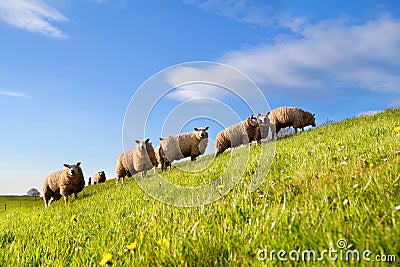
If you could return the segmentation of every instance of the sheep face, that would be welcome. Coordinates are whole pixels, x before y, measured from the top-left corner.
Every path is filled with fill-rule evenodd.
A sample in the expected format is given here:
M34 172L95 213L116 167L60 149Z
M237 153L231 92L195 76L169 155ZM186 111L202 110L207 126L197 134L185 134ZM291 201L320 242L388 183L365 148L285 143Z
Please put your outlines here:
M256 127L260 125L259 124L257 118L252 115L253 116L248 117L247 120L248 125L252 127Z
M64 167L68 170L68 174L72 176L79 173L79 167L81 163L79 162L76 164L64 164Z
M258 123L261 125L265 125L269 123L269 121L268 114L261 114L259 113L257 117Z
M316 126L315 119L315 114L311 114L310 112L306 112L306 122L307 124L313 126L311 127L315 127Z
M208 138L208 134L207 129L208 131L209 127L204 127L206 128L194 128L194 130L196 133L196 138L200 140L206 138Z
M146 145L149 141L151 139L148 139L144 140L135 140L136 144L137 142L136 149L143 151L147 150L146 149Z

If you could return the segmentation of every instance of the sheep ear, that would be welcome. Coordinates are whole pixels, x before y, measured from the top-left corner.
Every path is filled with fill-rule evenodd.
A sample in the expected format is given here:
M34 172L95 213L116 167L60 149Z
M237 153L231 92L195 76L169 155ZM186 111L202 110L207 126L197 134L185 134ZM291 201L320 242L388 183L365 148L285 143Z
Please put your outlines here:
M69 164L63 164L64 167L69 168Z
M76 166L77 165L79 167L81 163L82 162L77 162Z
M194 131L198 131L198 128L194 128Z
M271 113L269 112L266 114L269 115Z
M314 117L315 117L315 113L311 115L313 116Z
M258 113L258 116L261 116L261 113Z
M135 140L136 143L139 143L139 140Z
M151 140L149 139L150 138L146 139L145 143L147 143Z
M205 130L208 130L209 129L208 125L206 128L205 126Z
M164 139L160 137L159 140L162 141Z

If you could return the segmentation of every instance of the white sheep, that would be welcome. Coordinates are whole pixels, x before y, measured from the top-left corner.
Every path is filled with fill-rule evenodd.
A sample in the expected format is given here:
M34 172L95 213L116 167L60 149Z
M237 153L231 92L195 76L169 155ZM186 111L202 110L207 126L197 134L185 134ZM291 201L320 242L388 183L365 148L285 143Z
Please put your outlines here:
M118 184L120 178L122 178L122 184L125 176L131 176L141 171L142 178L146 178L147 170L154 168L154 173L156 173L157 161L152 144L149 142L150 138L145 140L135 140L136 144L136 148L121 154L118 159L116 167L116 172L117 178L116 183Z
M305 129L303 128L309 125L313 127L317 126L316 125L315 120L315 114L305 111L299 108L291 107L280 107L271 111L268 115L270 122L272 132L273 140L275 137L282 128L293 126L297 134L297 128Z
M106 176L104 171L98 171L97 173L93 175L93 180L94 184L103 183L106 181Z
M44 182L43 187L43 197L46 207L50 206L51 202L58 200L63 196L66 204L68 200L68 196L75 194L75 198L77 198L77 193L81 192L85 186L85 182L82 170L80 166L81 162L74 164L63 164L66 169L56 172L54 172L47 176Z
M209 127L204 128L194 128L193 132L171 136L164 138L160 138L160 145L163 152L168 162L171 163L175 160L179 160L191 156L191 161L195 161L197 156L204 154L208 144L208 131Z
M223 130L218 133L216 137L215 143L216 157L222 153L229 148L234 148L239 146L243 144L247 144L253 141L257 141L257 143L260 143L261 137L259 126L259 124L256 117L250 116L245 120L241 122L234 125L230 126Z
M262 114L258 113L257 118L259 125L259 126L260 131L261 139L266 139L268 136L270 126L270 122L268 117L268 113L266 114Z

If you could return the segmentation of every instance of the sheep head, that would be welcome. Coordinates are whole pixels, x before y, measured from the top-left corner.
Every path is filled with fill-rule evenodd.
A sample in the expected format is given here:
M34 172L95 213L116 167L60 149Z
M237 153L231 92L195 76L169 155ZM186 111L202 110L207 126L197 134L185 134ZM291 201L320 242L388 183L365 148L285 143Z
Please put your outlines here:
M74 175L78 173L79 173L79 167L81 163L82 162L78 162L75 164L64 164L64 167L68 170L68 174L70 175Z
M148 139L144 140L135 140L136 144L137 142L136 148L140 150L146 150L146 145L150 140L151 139Z
M208 134L207 130L210 128L208 126L204 128L194 128L194 131L196 132L196 136L198 140L203 139L208 138Z
M247 123L250 127L258 127L259 125L257 118L252 115L253 116L250 116L246 119Z

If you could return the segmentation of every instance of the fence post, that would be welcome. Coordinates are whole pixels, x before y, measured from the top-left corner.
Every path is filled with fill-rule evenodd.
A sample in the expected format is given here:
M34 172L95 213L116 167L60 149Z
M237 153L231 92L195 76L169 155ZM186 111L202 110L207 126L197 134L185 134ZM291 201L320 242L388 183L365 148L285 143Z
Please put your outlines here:
M5 210L6 212L6 202L4 205Z

